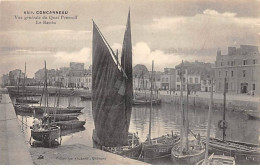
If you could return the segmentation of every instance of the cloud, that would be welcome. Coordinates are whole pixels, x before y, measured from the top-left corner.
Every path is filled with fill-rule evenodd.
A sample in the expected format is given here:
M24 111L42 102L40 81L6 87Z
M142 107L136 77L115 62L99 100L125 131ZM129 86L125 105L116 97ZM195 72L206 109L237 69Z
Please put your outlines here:
M91 64L92 62L92 56L91 52L92 50L90 48L86 47L87 48L83 48L79 51L73 52L58 52L53 56L54 58L54 62L56 62L58 64L68 64L70 62L81 62L86 64L85 68Z
M152 60L154 60L155 70L158 71L163 71L166 67L170 68L174 68L176 65L180 64L182 60L194 62L196 60L206 62L213 62L216 58L211 56L213 55L204 55L202 58L201 55L192 54L176 53L165 53L164 51L160 50L151 50L151 49L147 43L143 42L137 42L133 47L133 66L137 64L142 64L146 65L149 70L151 70Z
M168 41L172 48L186 48L201 49L199 48L211 49L220 47L221 48L225 48L228 46L235 44L253 44L257 45L258 39L257 35L260 31L260 18L237 17L237 13L227 12L223 12L221 13L215 10L207 9L200 13L193 16L182 16L168 17L154 18L151 24L145 26L146 30L151 33L155 33L160 36L164 38L171 37Z

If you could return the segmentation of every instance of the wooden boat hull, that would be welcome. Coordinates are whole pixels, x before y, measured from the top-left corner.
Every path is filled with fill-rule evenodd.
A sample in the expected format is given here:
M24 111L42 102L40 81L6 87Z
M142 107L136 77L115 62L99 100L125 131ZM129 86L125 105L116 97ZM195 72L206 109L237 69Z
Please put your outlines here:
M33 107L26 104L15 104L14 107L15 111L19 113L19 112L26 113L33 113Z
M34 140L42 142L44 144L48 144L53 141L58 140L56 139L60 138L60 128L57 126L51 126L51 129L49 130L36 130L32 129L31 132L31 136Z
M52 116L53 120L55 115L55 121L64 121L77 120L77 118L79 114L75 113L77 114L71 113L73 114L58 114L54 115L56 114L51 114L50 116L51 118Z
M71 121L64 121L56 122L52 123L60 127L62 131L63 130L69 130L79 128L85 127L84 126L86 122L84 121L73 120Z
M123 146L125 147L129 147L128 149L124 150L114 150L113 147L109 147L102 146L98 144L99 143L95 140L96 138L96 133L94 129L93 131L92 139L93 141L93 147L99 149L122 156L134 159L138 159L140 156L142 149L142 145L139 141L139 137L138 139L137 136L134 142L135 146L133 148L128 146ZM132 141L131 136L132 138L132 133L128 133L128 142L130 142ZM121 149L124 147L114 147L115 148Z
M81 108L57 108L56 114L61 114L76 113L81 113ZM43 114L44 112L45 107L41 106L37 107L34 107L35 113L38 114L38 113ZM54 114L56 109L54 108L56 107L48 107L49 112L50 114Z
M234 157L227 156L221 155L216 155L212 154L208 159L209 160L208 164L211 165L235 165L235 161ZM204 160L206 159L204 159L195 164L198 165L203 165L205 164Z
M26 99L22 98L17 98L16 101L18 103L23 103L34 104L38 104L39 102L39 100Z
M231 141L226 140L223 142L222 140L215 138L210 138L209 145L209 152L218 155L222 155L231 156L235 158L236 162L240 163L241 162L246 161L246 162L250 161L256 163L260 163L260 147L256 145L252 144L245 143L241 142Z
M157 144L151 144L143 143L142 156L142 158L145 160L143 161L148 161L148 162L155 159L159 159L165 157L167 157L171 155L171 151L174 145L178 144L180 139L179 137L176 137L172 139L171 142L164 144L161 143Z
M133 104L131 105L136 106L144 106L151 105L151 101L149 100L145 101L147 100L138 100L134 99L133 102ZM157 99L159 100L152 100L152 104L155 105L161 105L162 102L161 99Z
M91 100L91 96L80 96L82 102L83 101Z
M205 157L205 146L199 151L195 153L186 155L181 155L177 152L179 147L179 144L176 145L172 148L171 155L172 162L176 164L189 165L194 165L200 161Z

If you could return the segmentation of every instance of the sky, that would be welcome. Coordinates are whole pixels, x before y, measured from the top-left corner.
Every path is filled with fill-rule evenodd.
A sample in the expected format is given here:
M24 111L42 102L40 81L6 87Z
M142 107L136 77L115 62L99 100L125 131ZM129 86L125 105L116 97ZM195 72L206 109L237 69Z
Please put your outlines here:
M196 60L206 62L215 63L217 49L221 49L224 54L227 52L227 46L233 46L238 47L243 44L255 45L259 45L260 41L260 0L224 0L220 1L214 0L148 0L118 0L58 1L4 1L0 1L0 76L9 72L17 68L24 69L24 64L26 61L28 77L33 77L36 71L44 67L44 60L46 60L48 69L56 69L60 67L69 66L69 62L81 62L85 63L85 69L92 63L92 19L94 20L108 42L114 50L118 49L120 54L127 18L129 8L131 12L132 46L133 44L133 65L140 64L145 64L150 70L153 59L155 62L155 71L162 71L166 67L174 67L179 64L182 60L192 61ZM24 14L24 11L69 11L67 16L76 17L78 19L58 20L51 20L48 17L47 21L55 21L57 24L36 24L36 19L26 19L26 17L45 16L38 14ZM15 16L21 16L23 19L16 19ZM46 15L47 17L56 15Z

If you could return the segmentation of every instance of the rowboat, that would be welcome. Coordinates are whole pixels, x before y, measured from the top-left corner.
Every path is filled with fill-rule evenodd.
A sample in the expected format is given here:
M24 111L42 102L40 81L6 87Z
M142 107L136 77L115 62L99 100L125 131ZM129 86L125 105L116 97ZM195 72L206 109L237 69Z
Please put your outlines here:
M255 120L259 120L260 118L260 112L259 111L247 110L243 112L245 113L243 114L246 114L249 120L250 119Z
M55 141L60 138L60 127L56 126L53 126L53 125L49 127L48 126L35 129L37 128L33 127L31 130L31 136L34 140L39 141L45 146L47 147L51 147L54 142Z
M210 165L235 165L235 161L234 157L227 156L223 155L214 155L214 153L208 158L208 162L207 164ZM195 164L198 165L204 165L206 164L204 158L203 160L202 160Z

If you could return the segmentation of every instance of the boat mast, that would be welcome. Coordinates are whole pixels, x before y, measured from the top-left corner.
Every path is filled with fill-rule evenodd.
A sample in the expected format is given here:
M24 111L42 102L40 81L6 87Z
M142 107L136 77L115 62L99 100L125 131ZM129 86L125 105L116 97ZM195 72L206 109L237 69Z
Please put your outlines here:
M224 107L223 112L223 142L225 139L225 128L226 130L225 120L226 106L226 76L224 79L224 98L223 107L224 105L223 109Z
M207 132L206 141L206 145L205 160L204 158L205 162L205 165L209 164L208 163L208 156L209 142L210 134L211 118L212 109L213 97L213 78L211 78L211 90L210 97L209 108L208 117Z
M152 113L152 102L153 88L153 75L154 61L152 61L152 67L151 82L151 88L150 101L151 101L150 108L149 124L149 144L151 144L151 127Z
M184 123L185 123L184 119L185 113L184 115L184 110L183 95L183 71L182 73L183 69L183 61L182 60L179 76L180 74L180 94L181 110L181 120L180 135L180 154L183 150L185 145L184 136L185 127Z
M25 89L25 83L26 69L26 62L25 65L25 70L23 84L23 85L22 98L23 96L22 100L22 103L24 103Z
M185 121L185 143L186 141L185 145L185 148L188 152L189 146L188 136L189 130L189 122L188 118L189 102L189 89L188 80L188 76L187 74L186 83L187 81L186 88L187 86L186 93L187 91L186 95L187 93L186 100L186 106L187 110L186 108Z
M16 97L19 97L19 89L20 83L21 73L21 69L19 72L18 85L18 96Z
M46 112L48 117L49 117L48 102L48 97L47 82L47 74L46 65L46 61L44 61L45 65L45 114ZM49 120L50 119L47 119L47 123L48 127L48 129L50 125Z

